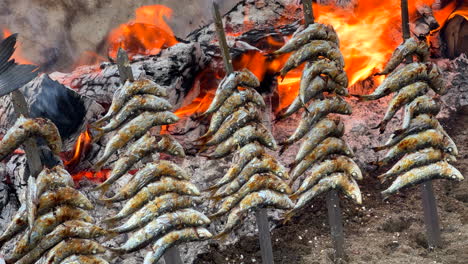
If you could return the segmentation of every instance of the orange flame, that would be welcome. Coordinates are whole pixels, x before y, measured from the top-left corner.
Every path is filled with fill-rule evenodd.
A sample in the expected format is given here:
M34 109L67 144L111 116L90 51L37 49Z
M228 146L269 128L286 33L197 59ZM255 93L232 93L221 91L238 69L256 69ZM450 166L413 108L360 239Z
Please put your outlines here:
M145 6L141 7L136 10L136 19L121 25L110 33L108 37L109 49L109 56L115 58L120 47L127 51L131 57L136 54L153 55L158 54L160 50L174 45L178 43L171 28L166 23L165 18L169 19L172 15L172 10L166 6L160 5L154 5L150 6Z
M21 46L19 42L17 42L16 49L12 57L17 63L24 64L35 64L30 61L31 60L26 59L23 53ZM12 35L11 31L7 30L9 29L4 29L2 31L4 39L5 38L9 36Z
M85 155L89 150L91 144L92 138L88 128L85 132L81 133L76 142L74 147L73 154L72 158L68 160L64 160L64 165L68 168L72 168L76 166L80 161L83 155Z

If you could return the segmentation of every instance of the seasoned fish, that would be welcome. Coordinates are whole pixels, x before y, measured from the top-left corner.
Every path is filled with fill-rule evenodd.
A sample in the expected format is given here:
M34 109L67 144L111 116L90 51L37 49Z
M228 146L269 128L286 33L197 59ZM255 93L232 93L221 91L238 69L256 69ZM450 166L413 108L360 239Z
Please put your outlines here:
M288 53L299 49L306 44L310 42L310 40L326 40L330 41L334 43L338 46L339 44L339 40L337 35L335 31L331 25L320 24L318 23L313 23L303 30L297 33L282 47L278 50L272 53L275 55L279 55Z
M387 110L383 119L375 128L379 128L381 133L383 133L388 122L392 119L396 112L409 103L419 96L420 96L428 92L429 86L424 82L416 82L407 86L406 86L400 90L395 95L390 102Z
M247 183L242 186L238 191L225 199L221 205L219 210L214 214L209 217L211 218L215 218L220 216L228 212L237 205L237 203L250 193L258 191L262 189L266 189L275 191L281 193L290 194L291 190L289 186L281 179L274 175L270 174L255 174L249 179Z
M95 209L94 208L93 204L81 193L75 189L70 187L61 187L55 191L51 191L45 192L39 199L37 212L39 216L45 213L58 205L68 205L79 208L87 210Z
M378 166L387 165L394 160L398 160L406 154L425 148L430 147L442 149L449 154L453 154L449 151L455 151L447 146L448 141L446 137L438 131L433 129L430 129L416 134L410 135L406 137L401 141L390 149L382 160L377 162Z
M317 196L321 194L329 191L333 189L338 189L342 190L344 194L350 198L358 204L362 204L362 196L359 187L354 179L350 177L344 173L334 173L327 177L321 179L318 183L308 190L300 195L298 200L295 205L292 211L296 211L301 208L305 206L310 201Z
M139 112L146 111L154 112L169 111L171 110L172 106L167 100L150 94L144 94L140 95L137 95L128 101L124 106L110 121L107 125L104 126L99 130L106 133L112 131L121 127L124 122L130 117Z
M412 169L402 175L398 176L396 180L392 184L389 188L382 192L383 197L387 197L392 194L403 188L416 184L420 183L427 180L436 179L448 179L460 181L464 179L461 173L455 168L449 164L445 161L439 161L439 162L424 166Z
M146 133L150 128L154 126L165 125L171 124L176 122L180 119L176 115L170 112L164 111L166 112L144 112L126 124L110 139L105 148L104 153L95 166L96 169L100 169L105 163L113 153L125 146L127 143L133 139L138 139Z
M221 126L215 133L210 140L208 140L203 146L212 146L217 145L224 141L228 138L240 128L244 126L250 122L257 122L261 121L262 117L254 106L250 105L246 105L246 106L239 109L226 119Z
M162 257L166 250L175 245L182 242L199 241L210 239L212 235L206 228L200 227L195 228L187 228L170 232L157 240L152 247L152 251L148 252L144 259L144 264L156 264L161 257Z
M74 187L75 185L72 176L64 169L62 165L57 165L51 169L45 168L37 177L36 183L37 187L37 197L39 197L46 191L52 190L61 187Z
M245 90L236 92L227 99L226 100L217 111L213 113L208 130L203 136L198 139L199 140L209 137L215 133L220 127L226 118L232 114L238 108L245 105L250 102L262 109L266 106L262 96L254 89L248 88Z
M256 141L262 145L274 150L278 148L277 144L273 136L269 130L262 124L257 123L245 126L234 133L233 136L219 145L217 147L214 152L210 157L212 159L216 159L224 157L228 155L232 152L234 148L240 148L252 142Z
M238 224L241 220L241 216L248 210L250 210L259 207L273 206L274 208L281 209L290 209L294 207L294 204L289 198L286 194L282 194L269 190L262 190L262 191L250 193L242 199L238 206L229 213L227 222L222 232L215 237L221 237L227 234L233 230Z
M74 238L90 239L108 235L109 232L95 225L81 221L73 220L64 223L60 225L52 232L46 235L41 241L37 241L37 243L18 243L15 247L11 255L8 259L8 262L13 262L20 259L24 263L33 263L39 259L47 250L53 247L65 239Z
M148 163L134 175L134 177L111 198L105 198L100 200L110 202L117 202L122 201L134 196L138 191L144 187L149 183L159 179L164 176L178 179L183 180L188 180L190 179L188 175L184 170L174 163L164 160L159 160L161 161Z
M340 120L333 120L326 117L316 123L310 131L306 135L303 142L300 147L295 158L295 163L299 163L301 161L309 154L313 151L318 144L328 137L335 137L339 138L343 136L344 132L344 123Z
M353 152L346 142L341 139L333 137L329 137L324 140L309 154L301 161L298 163L293 163L292 166L293 169L291 173L291 182L293 182L301 175L310 167L316 162L327 157L332 154L340 154L352 157L355 156Z
M287 170L285 167L278 163L276 159L272 157L266 154L259 158L255 158L244 167L237 178L232 181L223 188L219 189L214 195L213 197L225 197L232 194L237 191L254 175L258 173L265 173L269 172L283 179L288 179L289 177Z
M146 79L142 79L131 82L127 82L120 88L115 92L113 96L111 105L107 114L96 122L99 123L106 121L111 118L119 112L126 102L130 100L137 94L147 94L154 95L160 97L167 97L168 93L166 89L160 86L154 82L150 80Z
M411 55L415 54L421 62L429 61L430 52L429 47L425 41L420 41L413 38L408 38L401 44L397 48L393 53L389 61L384 68L382 72L381 72L376 75L386 75L390 73L397 68L398 65L402 63L404 59Z
M65 259L60 263L62 264L109 264L109 262L102 258L97 256L76 255L75 255L73 255Z
M306 133L310 131L311 127L321 119L331 113L351 115L352 111L351 106L344 100L338 96L334 96L323 100L319 100L315 101L309 105L308 109L308 113L304 113L300 122L294 133L285 141L281 144L285 145L289 145L294 143L301 139Z
M297 67L303 63L307 61L315 60L321 56L325 57L333 61L340 67L344 67L344 59L336 44L332 42L324 40L312 40L290 56L286 63L280 71L280 75L284 78L287 73L291 70Z
M154 199L155 197L171 192L177 193L183 195L188 195L199 196L200 192L196 186L188 181L181 181L168 177L164 177L160 180L149 184L138 192L138 193L125 203L125 204L118 214L109 218L105 220L107 222L119 220L124 218L130 215L135 212L142 207L149 201Z
M248 70L244 69L245 70L234 72L230 74L221 81L213 99L213 100L208 108L202 115L203 116L213 113L221 107L221 106L226 100L229 97L236 91L239 85L247 86L253 88L260 86L260 83L256 76Z
M210 224L210 220L204 214L193 209L188 208L169 213L162 215L148 223L146 226L132 234L129 238L121 247L113 249L111 250L121 253L130 253L141 249L154 242L157 238L174 229L180 226L191 227L203 226Z
M225 175L214 185L207 190L212 190L222 186L231 181L236 177L237 177L244 167L251 161L255 158L261 156L265 153L265 149L256 142L252 143L246 145L239 150L236 155L238 157L234 160L233 164Z
M152 220L164 213L171 211L188 208L193 206L202 202L202 198L198 197L183 195L179 195L175 193L169 193L158 197L153 200L140 209L135 213L122 225L116 228L110 230L110 231L120 233L124 233L129 232L144 226Z
M423 149L413 153L408 154L401 159L390 169L385 173L377 177L382 181L382 183L391 177L400 175L405 172L414 168L419 167L430 164L440 161L444 160L448 162L455 161L455 157L446 153L441 150L430 147L430 148Z
M397 91L410 84L420 81L428 82L429 86L437 93L441 94L445 93L445 88L444 88L442 75L440 69L433 63L429 63L414 62L396 70L381 83L371 95L352 95L364 100L376 100Z
M48 253L44 263L47 264L58 264L62 262L66 258L72 255L78 254L83 255L90 255L101 254L106 252L106 250L103 246L98 243L91 240L81 239L70 239L62 241L53 248ZM24 262L20 264L25 264Z
M31 137L40 137L44 139L51 150L56 156L62 151L62 141L58 129L52 121L42 118L27 118L20 116L15 123L7 132L0 142L0 160L2 160L21 145L25 140Z
M184 158L185 156L185 152L183 147L174 137L169 134L164 134L159 136L161 137L161 138L157 145L157 147L156 151L159 152L164 153L178 157Z
M362 173L360 169L357 165L351 158L344 156L338 156L335 158L329 159L317 164L312 167L310 172L306 178L302 182L300 186L296 192L291 196L291 199L295 200L298 196L308 190L318 182L325 177L333 173L339 172L343 172L347 175L349 175L358 180L362 180Z
M436 100L426 95L418 97L411 102L405 109L403 121L402 125L402 129L406 129L409 127L411 120L418 115L423 114L427 114L435 116L439 113L440 109L440 102L436 102Z
M9 241L11 239L19 233L26 229L28 225L28 221L26 209L26 203L22 203L21 207L19 209L14 216L0 237L0 247L2 247L3 246L5 242Z

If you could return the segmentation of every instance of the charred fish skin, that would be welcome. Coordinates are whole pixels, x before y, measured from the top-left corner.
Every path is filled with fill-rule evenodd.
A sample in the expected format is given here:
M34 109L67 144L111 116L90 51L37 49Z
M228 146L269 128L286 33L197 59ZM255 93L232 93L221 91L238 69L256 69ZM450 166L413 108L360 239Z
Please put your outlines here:
M0 142L0 160L2 160L21 145L25 140L32 136L41 137L45 139L50 149L55 155L59 155L62 149L62 141L58 129L52 121L42 118L27 118L20 116L8 131Z
M425 62L429 60L430 50L429 52L429 47L425 41L419 41L413 38L408 38L401 44L397 48L393 53L389 61L381 72L376 75L386 75L392 72L396 69L398 65L402 63L405 58L411 55L416 54L421 62Z
M127 82L119 89L115 92L113 96L111 105L107 114L97 121L95 122L100 123L106 121L111 118L119 112L126 102L130 100L134 95L141 94L147 94L154 95L160 97L167 97L168 93L166 89L160 86L154 82L148 79L142 79L132 82Z
M166 125L174 123L180 119L176 115L171 112L157 112L155 113L146 111L142 113L134 119L130 121L126 124L110 139L105 148L104 153L95 166L97 169L101 168L110 157L113 154L119 149L120 149L133 139L138 139L142 136L152 127L158 125Z
M392 183L390 187L381 193L385 197L387 197L401 189L409 186L415 184L428 180L439 178L460 181L464 179L460 171L459 171L445 161L439 161L439 162L424 166L412 169L402 175L398 176L396 180Z
M201 197L188 196L184 195L180 195L173 193L169 193L156 198L152 201L140 209L135 213L122 225L116 228L110 230L110 231L120 233L124 233L129 232L144 226L153 219L169 211L173 211L179 209L183 209L194 206L193 205L201 203L202 199Z
M332 26L318 23L312 23L308 27L301 31L296 33L285 45L278 50L272 53L275 55L279 55L288 53L299 49L311 40L325 40L330 41L334 43L338 46L339 44L339 40L337 35L335 31Z
M109 262L101 257L95 256L77 255L73 255L65 259L60 263L63 264L109 264Z
M336 172L343 172L347 175L351 176L355 179L362 180L362 172L354 161L350 158L346 156L339 156L333 159L329 159L319 163L313 166L310 172L306 178L302 182L300 186L293 196L298 196L308 190L323 178L327 176Z
M333 137L329 137L324 140L308 155L300 162L297 164L293 163L292 166L291 178L291 182L293 182L307 170L316 162L332 154L338 154L345 155L351 157L355 156L353 152L346 142L341 139Z
M387 110L383 119L380 123L376 128L380 128L380 132L383 133L385 129L387 123L393 118L397 111L418 97L428 92L429 86L424 82L416 82L407 86L406 86L400 90L395 95L389 103Z
M344 59L336 44L332 42L324 40L313 40L299 49L299 50L290 56L288 60L284 66L280 71L280 75L284 78L287 73L291 70L297 67L303 63L307 61L313 60L318 58L319 56L323 56L337 63L338 67L344 67Z
M117 129L123 125L123 123L136 113L144 111L158 112L163 111L169 111L172 109L172 105L166 100L153 95L147 94L137 95L128 101L118 113L112 118L108 124L100 129L101 131L106 133Z
M106 249L101 245L91 240L83 239L68 239L70 240L65 240L56 245L55 247L50 250L45 261L46 264L60 264L63 260L72 255L78 254L81 255L92 255L105 253ZM24 262L20 264L25 264Z
M51 169L45 168L37 177L36 183L37 187L37 197L40 197L44 192L55 189L61 187L74 187L75 185L72 176L64 169L62 165L57 165Z
M28 225L28 221L26 209L26 204L22 203L21 207L18 210L4 231L0 237L0 248L8 241L21 232L26 229Z
M302 74L300 85L300 87L307 87L311 81L321 74L325 74L339 85L343 87L348 87L348 79L346 74L340 66L336 62L324 59L314 61L306 63L306 67Z
M381 166L389 164L392 160L398 160L406 154L425 148L429 147L446 149L444 145L444 135L438 131L433 129L430 129L417 134L410 135L405 138L397 144L390 149L382 160L377 163Z
M63 187L53 191L49 191L44 193L39 199L37 208L37 214L41 215L45 213L58 205L68 205L86 210L90 210L94 209L94 205L81 193L75 189L70 187Z
M295 131L283 144L289 145L303 138L305 134L309 131L311 127L315 124L322 118L331 113L350 115L352 112L350 105L344 100L339 97L332 97L322 100L318 100L313 102L308 108L308 113L304 113L302 118L298 126Z
M308 133L305 137L303 142L300 147L295 158L295 163L299 163L301 161L322 141L326 138L332 136L330 137L335 137L340 138L344 133L344 123L340 120L333 120L326 117L316 123Z
M218 144L222 142L231 136L236 131L250 122L257 122L261 120L261 116L255 108L249 105L245 105L247 106L241 108L235 112L225 120L218 130L214 134L204 145L207 146L213 146Z
M186 157L185 151L182 145L172 136L168 134L167 134L160 135L161 138L157 145L157 151L163 153L183 158Z
M196 186L188 181L184 181L176 180L172 178L168 177L164 177L159 181L151 183L147 185L143 188L134 196L127 201L122 208L116 215L106 219L104 221L108 222L122 219L129 216L136 211L141 208L148 202L158 196L162 195L166 193L173 192L182 195L188 195L199 196L200 192Z
M411 120L418 115L423 114L427 114L435 116L440 112L440 103L436 102L432 97L426 95L422 95L413 100L405 109L403 121L402 125L402 129L406 129L409 127Z
M419 167L430 164L440 161L444 160L448 162L457 160L453 156L446 153L442 150L430 147L430 148L423 149L413 153L407 155L401 159L395 164L385 173L377 177L382 181L382 183L391 177L399 175L414 168Z
M146 226L132 234L128 240L119 248L111 249L114 251L122 253L130 253L141 249L154 242L154 240L161 236L165 233L172 230L178 226L192 227L196 227L210 224L212 222L204 214L192 209L183 209L178 211L173 212L162 215L148 223Z
M110 202L117 202L121 201L126 200L135 195L135 194L149 183L159 179L164 176L178 179L183 180L188 180L190 179L188 175L184 170L174 163L165 160L161 160L161 161L149 163L147 164L135 174L133 178L111 198L105 198L100 200Z
M194 228L187 228L179 230L173 231L165 235L156 241L152 247L152 251L148 252L144 259L144 264L156 264L161 257L162 257L166 250L172 246L181 242L199 241L206 240L212 237L212 235L206 228L200 227Z

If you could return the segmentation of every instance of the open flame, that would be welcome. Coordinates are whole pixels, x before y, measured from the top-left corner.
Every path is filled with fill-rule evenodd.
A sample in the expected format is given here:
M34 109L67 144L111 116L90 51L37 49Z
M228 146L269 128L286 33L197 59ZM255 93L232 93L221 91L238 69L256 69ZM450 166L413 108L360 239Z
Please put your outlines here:
M80 134L76 142L75 143L73 151L73 155L69 160L65 159L64 161L64 165L68 168L73 168L80 162L83 155L86 155L90 148L92 140L91 134L88 128L86 131Z
M108 37L109 49L108 55L113 58L115 58L120 47L127 51L131 57L136 54L153 55L158 54L160 50L174 45L178 43L171 28L167 24L165 19L170 19L172 15L172 10L166 6L160 5L153 5L149 6L144 6L135 10L136 18L126 23L111 31Z

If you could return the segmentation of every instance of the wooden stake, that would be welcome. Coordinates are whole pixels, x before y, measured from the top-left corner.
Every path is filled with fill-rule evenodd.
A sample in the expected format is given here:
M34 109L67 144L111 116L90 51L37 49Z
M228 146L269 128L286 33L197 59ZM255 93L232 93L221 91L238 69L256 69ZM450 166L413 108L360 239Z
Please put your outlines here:
M335 263L340 263L344 260L345 256L344 247L344 239L342 218L339 198L336 190L332 190L327 193L326 201L328 213L328 218L333 246L334 250L334 255L333 255Z
M313 7L312 0L302 0L303 5L303 9L305 21L305 27L307 27L309 25L314 23Z
M215 2L213 2L213 6L214 24L215 24L218 37L218 40L223 58L224 63L226 71L226 75L230 74L234 71L232 63L232 60L229 52L229 48L227 44L226 37L222 20L220 13L218 4Z
M424 220L426 228L426 235L429 248L440 247L442 243L441 238L440 231L439 218L438 216L436 202L431 181L427 181L421 184L422 200L423 207L424 213ZM408 0L401 0L402 31L404 40L410 38L409 20L408 9ZM408 63L412 62L412 58L410 55L407 59Z
M166 264L183 264L179 251L177 246L173 246L167 250L164 255L164 259Z
M128 56L127 52L121 48L119 48L117 56L117 64L120 77L120 78L122 85L128 80L128 81L133 82L134 78L132 70Z

